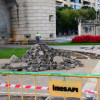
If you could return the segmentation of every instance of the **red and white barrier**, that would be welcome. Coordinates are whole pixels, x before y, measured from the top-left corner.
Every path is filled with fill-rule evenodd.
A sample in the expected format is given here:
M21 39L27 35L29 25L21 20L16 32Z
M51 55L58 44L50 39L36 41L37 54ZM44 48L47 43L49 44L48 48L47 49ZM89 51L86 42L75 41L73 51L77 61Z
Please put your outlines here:
M21 88L21 85L9 84L9 87L14 88ZM48 89L50 88L46 87L37 86L36 89L46 90L50 90ZM23 88L30 89L35 89L35 86L29 86L23 85ZM0 87L8 87L8 84L6 84L0 83Z
M97 91L92 91L86 90L82 90L82 94L83 93L96 94L97 94ZM14 88L21 88L21 85L9 84L9 87ZM46 87L36 86L36 89L45 90L49 90L49 87ZM31 86L23 85L23 88L28 89L35 89L35 86ZM0 87L8 87L8 84L0 83ZM100 90L99 93L100 95Z
M82 90L82 93L86 93L93 94L97 94L97 91L92 91L86 90ZM100 90L99 93L100 95Z

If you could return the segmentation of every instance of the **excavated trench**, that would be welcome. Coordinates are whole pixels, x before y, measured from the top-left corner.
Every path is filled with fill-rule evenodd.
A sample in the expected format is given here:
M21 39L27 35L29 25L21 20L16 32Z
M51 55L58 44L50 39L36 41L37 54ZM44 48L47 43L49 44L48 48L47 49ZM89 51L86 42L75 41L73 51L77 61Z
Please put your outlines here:
M100 59L100 54L93 53L87 52L78 51L74 51L66 50L67 54L70 56L72 56L76 59Z

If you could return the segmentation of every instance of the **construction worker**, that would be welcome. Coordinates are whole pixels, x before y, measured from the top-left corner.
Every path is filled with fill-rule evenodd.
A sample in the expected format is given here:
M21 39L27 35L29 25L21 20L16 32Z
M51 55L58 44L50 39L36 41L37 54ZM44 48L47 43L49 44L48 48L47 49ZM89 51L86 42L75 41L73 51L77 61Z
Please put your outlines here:
M36 43L40 43L40 39L41 37L39 33L37 31L36 38Z

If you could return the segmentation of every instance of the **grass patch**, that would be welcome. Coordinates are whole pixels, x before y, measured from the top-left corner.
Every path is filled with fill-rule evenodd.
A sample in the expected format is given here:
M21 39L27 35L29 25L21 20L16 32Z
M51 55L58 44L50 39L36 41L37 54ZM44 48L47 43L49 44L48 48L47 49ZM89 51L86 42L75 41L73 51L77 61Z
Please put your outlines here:
M100 43L79 43L67 42L68 43L63 43L51 44L52 45L100 45Z
M10 56L15 55L20 58L23 56L23 53L24 55L29 48L11 48L13 49L8 49L0 50L0 58L7 58L5 59L12 57Z

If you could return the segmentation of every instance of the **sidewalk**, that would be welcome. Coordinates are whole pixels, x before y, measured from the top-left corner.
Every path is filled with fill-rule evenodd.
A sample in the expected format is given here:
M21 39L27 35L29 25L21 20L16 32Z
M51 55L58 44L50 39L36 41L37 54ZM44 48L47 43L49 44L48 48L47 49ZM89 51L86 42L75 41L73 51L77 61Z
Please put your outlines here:
M75 46L77 45L73 46L75 45L71 46L49 46L54 48L57 49L61 49L74 51L78 51L82 52L80 51L84 52L88 52L93 53L100 54L100 46L99 45L95 45L95 48L94 49L90 49L94 46L90 45L80 45L82 46L79 45Z

